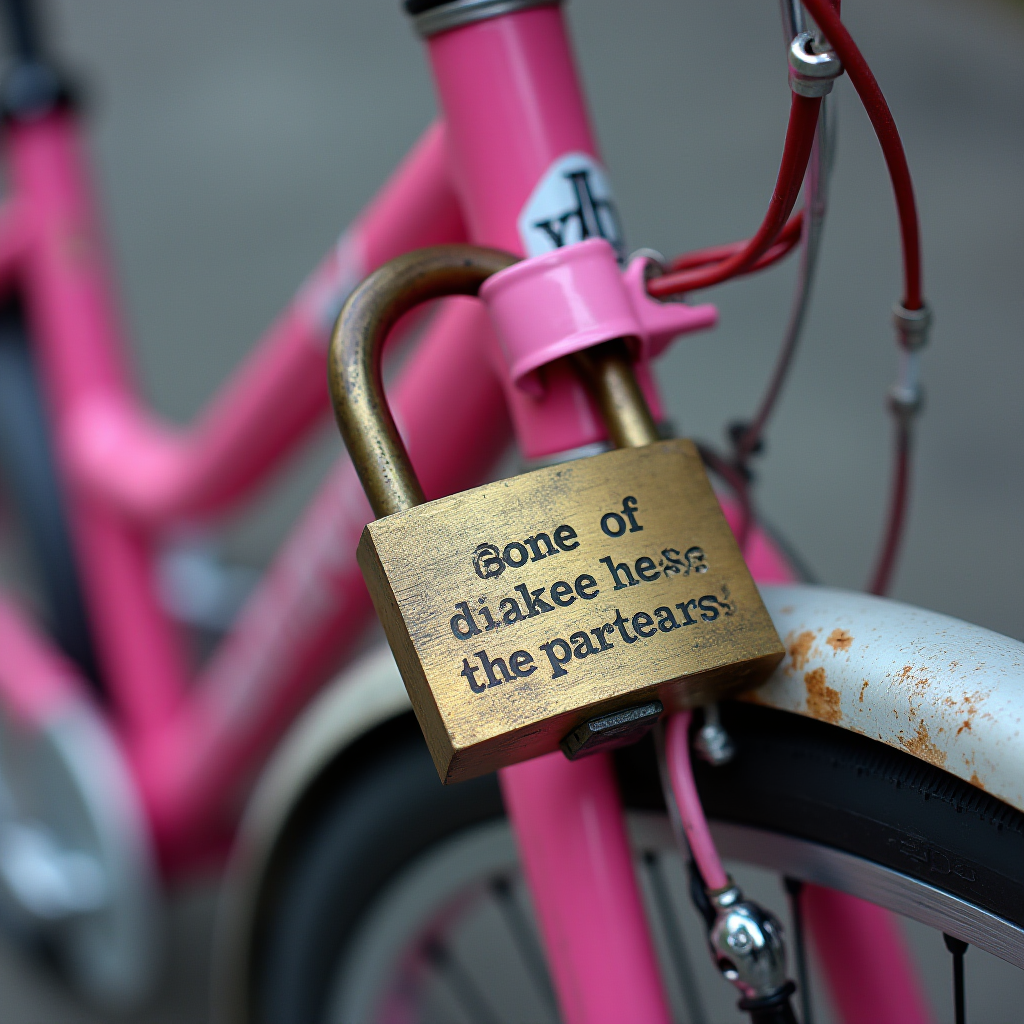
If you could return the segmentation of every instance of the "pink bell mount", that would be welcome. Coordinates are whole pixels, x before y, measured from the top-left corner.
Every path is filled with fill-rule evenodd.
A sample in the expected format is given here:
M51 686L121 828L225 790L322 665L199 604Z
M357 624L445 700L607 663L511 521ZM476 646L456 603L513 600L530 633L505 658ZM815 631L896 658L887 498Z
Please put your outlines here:
M677 335L712 327L717 321L717 308L712 305L689 306L680 302L663 302L649 297L646 288L647 256L635 257L623 272L611 244L603 238L592 238L518 263L492 276L482 286L479 293L490 312L510 376L516 386L535 397L543 394L544 384L537 370L554 360L619 337L635 340L637 358L644 363L662 353Z

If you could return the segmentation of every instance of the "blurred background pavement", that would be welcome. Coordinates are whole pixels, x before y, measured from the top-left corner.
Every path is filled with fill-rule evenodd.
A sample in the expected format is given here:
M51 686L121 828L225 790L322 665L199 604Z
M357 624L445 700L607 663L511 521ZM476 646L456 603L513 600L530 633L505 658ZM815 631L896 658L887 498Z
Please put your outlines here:
M396 0L232 0L131 4L118 0L55 0L48 5L59 56L87 87L93 157L143 390L161 414L183 423L199 411L432 116L435 104L420 45ZM924 369L928 403L920 428L909 535L893 594L1024 639L1024 81L1024 5L1007 0L848 0L843 16L871 63L900 125L917 186L924 241L926 289L937 319ZM776 175L789 97L775 1L574 0L567 8L599 138L632 247L651 246L667 254L749 236L760 221ZM883 399L897 367L888 310L900 289L896 224L889 186L877 145L848 81L838 86L839 148L819 279L805 340L761 464L760 505L825 584L861 588L874 557L890 470L890 428ZM766 275L713 290L722 321L716 333L682 340L661 363L667 404L680 433L720 442L724 423L751 413L771 365L788 309L793 263ZM225 524L224 549L236 561L261 566L341 445L326 426L323 434L251 511ZM205 883L183 894L174 905L175 956L164 1005L144 1016L149 1023L203 1021L205 954L214 889ZM97 1020L51 990L43 978L0 950L0 1023L59 1024ZM1011 974L1002 993L1019 1006L1024 986Z

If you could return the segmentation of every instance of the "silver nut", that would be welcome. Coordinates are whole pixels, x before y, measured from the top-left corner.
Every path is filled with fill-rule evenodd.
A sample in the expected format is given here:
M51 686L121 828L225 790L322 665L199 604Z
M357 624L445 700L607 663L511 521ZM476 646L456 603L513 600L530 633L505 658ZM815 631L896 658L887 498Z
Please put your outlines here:
M817 52L814 35L808 32L802 32L794 38L790 46L788 56L790 68L790 88L797 94L814 98L826 95L831 91L834 80L842 74L842 64L832 50Z
M888 393L888 405L891 412L898 417L909 418L918 415L924 407L924 390L919 386L894 385Z
M715 706L711 705L705 711L705 722L698 732L694 740L694 750L700 758L715 767L729 763L735 755L736 749L733 740L721 724Z
M927 343L933 318L931 308L925 303L920 309L912 310L907 309L899 303L893 305L893 323L902 347L912 351L924 347Z
M751 901L744 900L738 888L732 887L717 895L711 893L711 899L716 915L709 937L713 957L721 973L747 998L761 998L775 994L786 983L785 958L781 924L771 913Z

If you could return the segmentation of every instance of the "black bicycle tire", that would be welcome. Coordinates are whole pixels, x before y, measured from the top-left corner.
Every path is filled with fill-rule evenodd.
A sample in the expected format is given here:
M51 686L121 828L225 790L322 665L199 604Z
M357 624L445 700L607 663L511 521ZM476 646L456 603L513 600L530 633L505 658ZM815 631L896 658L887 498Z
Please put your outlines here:
M1024 927L1024 814L974 786L933 765L867 737L805 717L744 702L722 704L722 722L736 744L737 754L729 764L715 768L697 759L693 768L705 813L711 819L755 827L842 850L941 889ZM658 806L654 760L641 747L620 757L628 803Z
M45 409L45 403L20 302L11 297L0 306L0 476L24 532L33 566L38 574L46 626L56 643L94 685L99 679L88 618Z
M736 703L723 707L723 720L738 746L732 763L716 769L699 763L695 771L708 816L831 845L915 877L1018 922L1024 903L1024 815L937 768L871 740L828 725L759 706ZM422 739L408 730L394 744L383 746L334 792L276 876L275 891L261 922L262 941L256 945L254 1019L261 1024L322 1021L335 966L362 913L402 866L457 829L479 825L504 813L494 776L449 788L440 787ZM616 755L620 784L626 806L642 810L664 809L652 744L648 740ZM900 837L973 866L974 882L907 856Z
M495 775L491 775L452 787L441 787L422 737L412 728L406 728L374 755L365 757L339 790L321 805L317 819L278 876L270 921L264 917L259 969L254 973L256 1018L262 1024L307 1024L322 1019L332 972L344 940L374 896L404 864L458 830L501 816L504 812ZM342 884L349 877L361 880L358 886Z

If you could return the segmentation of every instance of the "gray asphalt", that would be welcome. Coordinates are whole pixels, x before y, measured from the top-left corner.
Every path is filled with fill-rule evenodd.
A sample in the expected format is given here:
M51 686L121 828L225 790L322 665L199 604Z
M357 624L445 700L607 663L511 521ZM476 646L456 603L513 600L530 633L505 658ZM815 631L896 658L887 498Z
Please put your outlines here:
M126 4L119 0L61 0L50 5L59 51L84 80L90 100L90 145L143 390L161 413L183 423L201 408L431 116L434 102L420 47L394 0ZM1024 638L1024 401L1024 6L1009 0L848 0L843 16L877 72L904 136L922 213L927 293L937 318L925 365L928 406L921 424L909 537L893 595ZM632 246L648 245L668 253L748 236L760 221L777 169L788 99L775 3L575 0L568 8L595 122ZM862 587L878 536L890 466L884 395L897 369L888 311L899 290L895 220L880 154L848 82L837 88L840 141L820 277L806 339L762 463L760 500L765 513L792 540L822 582ZM750 414L772 359L787 309L793 267L716 290L722 321L716 334L684 340L662 362L670 413L683 433L719 441L724 422ZM232 558L263 563L339 444L327 434L290 467L254 511L227 523L225 545ZM212 897L204 886L175 903L175 958L163 1004L146 1012L145 1021L202 1021L204 954ZM0 951L0 1022L55 1024L95 1021L6 951ZM978 1021L1010 1020L1024 993L1020 975L1003 972L972 951L968 958L970 995ZM918 940L942 1021L950 1019L945 954L927 935Z

